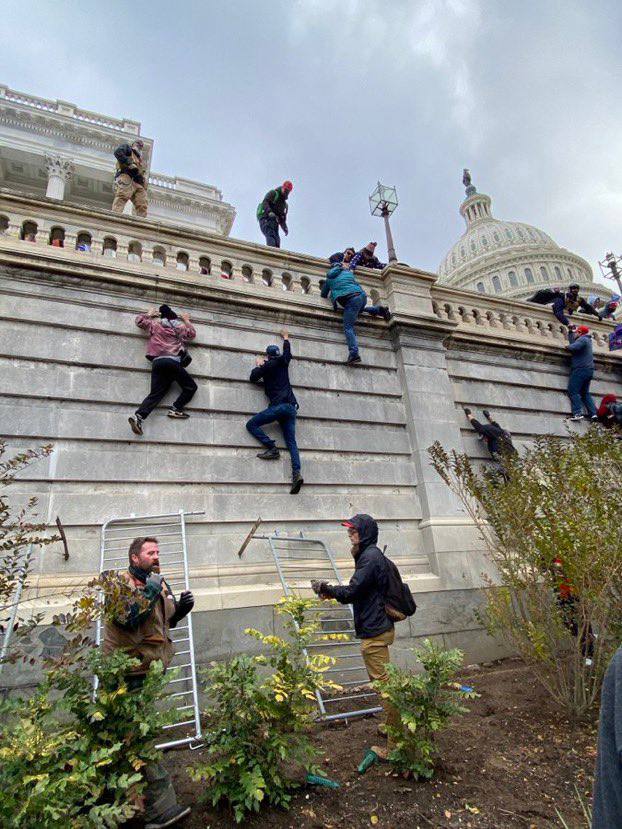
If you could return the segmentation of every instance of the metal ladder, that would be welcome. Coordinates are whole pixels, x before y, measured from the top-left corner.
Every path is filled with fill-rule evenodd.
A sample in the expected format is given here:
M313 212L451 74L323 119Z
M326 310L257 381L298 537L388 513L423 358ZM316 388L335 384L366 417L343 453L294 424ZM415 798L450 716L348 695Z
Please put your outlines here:
M316 693L320 719L324 721L347 719L377 713L383 709L370 701L379 699L371 687L359 646L354 637L354 623L352 606L324 603L311 611L311 618L321 624L316 639L309 647L316 653L323 653L332 656L337 661L326 673L345 689L345 693L328 692L328 695ZM295 536L280 535L277 531L269 535L255 535L254 538L268 540L285 596L311 591L310 580L315 579L343 583L331 551L321 539L305 538L302 532ZM349 639L341 641L322 641L322 636L330 632L346 634Z
M20 555L20 561L12 595L10 596L9 603L0 607L0 673L1 673L7 656L10 643L14 630L24 585L28 574L27 568L32 556L33 544L30 543L25 554ZM2 618L7 610L9 614L7 618Z
M103 524L101 534L100 572L128 570L128 549L133 538L141 536L153 536L158 538L160 554L160 569L167 583L177 597L182 590L189 590L189 578L185 516L205 514L201 512L185 512L181 510L175 513L114 518ZM177 711L187 712L180 722L164 726L168 739L156 745L157 749L166 749L184 745L193 745L201 739L201 730L192 623L192 614L188 614L170 633L176 651L170 668L177 668L177 675L167 683L168 697L173 700ZM98 620L96 630L96 644L102 645L102 621Z

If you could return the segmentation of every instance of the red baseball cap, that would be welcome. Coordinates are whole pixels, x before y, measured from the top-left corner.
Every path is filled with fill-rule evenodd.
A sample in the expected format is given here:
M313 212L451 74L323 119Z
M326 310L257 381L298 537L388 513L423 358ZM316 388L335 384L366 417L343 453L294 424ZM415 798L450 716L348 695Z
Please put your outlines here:
M583 325L581 325L576 328L577 333L582 334L586 334L590 332L590 330L587 326Z
M293 184L291 181L287 180L285 181L284 181L282 186L284 190L286 190L290 193L293 189Z

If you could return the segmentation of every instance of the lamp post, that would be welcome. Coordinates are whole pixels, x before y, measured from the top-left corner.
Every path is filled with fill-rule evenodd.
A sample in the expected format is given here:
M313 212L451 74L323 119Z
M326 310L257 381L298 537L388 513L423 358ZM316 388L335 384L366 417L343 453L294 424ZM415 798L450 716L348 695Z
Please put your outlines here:
M617 256L611 252L608 252L605 256L604 260L599 262L602 275L606 278L615 280L618 286L619 291L622 296L622 285L620 269L622 265L622 256Z
M378 182L377 187L369 197L370 211L373 216L381 216L384 220L387 244L388 258L388 262L397 262L393 239L389 222L389 218L395 210L398 205L397 195L395 187L388 187Z

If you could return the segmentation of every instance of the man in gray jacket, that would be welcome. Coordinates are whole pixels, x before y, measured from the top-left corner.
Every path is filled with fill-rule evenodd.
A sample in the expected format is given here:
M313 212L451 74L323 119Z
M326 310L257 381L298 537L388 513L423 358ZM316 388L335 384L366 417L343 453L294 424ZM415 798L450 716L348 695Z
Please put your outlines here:
M571 351L571 370L567 392L571 402L572 412L571 421L579 421L583 419L583 406L587 412L588 417L592 420L597 420L597 411L589 390L594 371L592 338L588 327L582 325L577 327L571 326L568 333L569 344L567 348Z

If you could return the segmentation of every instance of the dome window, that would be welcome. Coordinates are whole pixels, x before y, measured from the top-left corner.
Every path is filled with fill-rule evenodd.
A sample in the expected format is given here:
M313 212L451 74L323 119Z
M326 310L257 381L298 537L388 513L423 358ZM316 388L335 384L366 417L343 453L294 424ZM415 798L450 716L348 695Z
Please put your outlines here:
M516 272L512 271L509 271L508 275L509 281L511 287L518 287L518 280Z
M472 240L471 239L470 246L471 250L474 254L476 251L476 246L474 241Z
M497 274L492 277L492 282L494 290L497 293L501 293L502 289L500 278Z
M540 273L543 280L548 282L549 280L549 275L547 270L546 267L542 266L540 268Z
M513 236L512 233L509 228L506 228L506 235L508 239L508 240L512 241L513 240Z
M464 259L466 255L464 246L461 246L461 257Z
M494 232L493 237L495 242L500 243L500 237L498 233L496 232Z
M567 272L569 277L572 279L574 278L574 274L572 268L568 267L567 267Z
M480 281L480 282L477 283L476 287L478 292L481 293L485 293L485 288L484 283Z
M488 240L486 236L482 236L481 240L483 245L486 247L488 246Z
M528 229L528 233L530 237L533 241L537 241L536 237L534 233L531 229Z
M519 228L517 228L517 234L521 240L522 241L524 241L525 238L523 233L521 229Z
M555 276L556 278L561 280L562 278L561 270L560 270L559 266L554 266L554 270Z
M528 268L525 268L525 273L526 279L528 284L533 284L534 282L534 277L531 268L526 267Z

